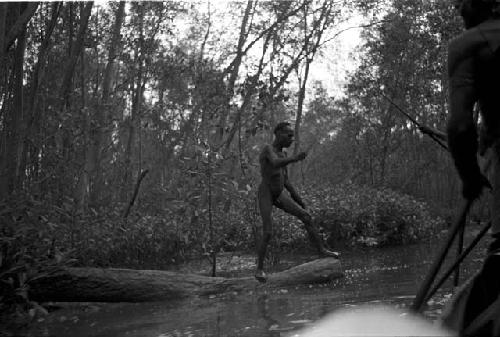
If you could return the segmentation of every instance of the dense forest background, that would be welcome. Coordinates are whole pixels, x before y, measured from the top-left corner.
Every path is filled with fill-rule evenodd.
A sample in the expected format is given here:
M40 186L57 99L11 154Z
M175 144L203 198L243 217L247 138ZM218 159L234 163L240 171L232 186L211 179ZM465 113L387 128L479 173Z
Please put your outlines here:
M326 236L329 228L338 236L356 243L372 245L409 242L444 228L460 197L458 180L448 153L424 135L391 102L425 125L444 130L447 112L446 45L462 28L451 1L433 0L364 1L324 0L261 1L247 0L216 5L206 1L132 2L42 2L0 3L0 216L1 226L0 277L4 295L7 288L25 296L29 280L60 264L162 268L187 258L201 256L214 257L221 251L254 249L254 229L260 221L254 196L259 180L258 154L262 144L272 141L272 127L282 120L294 121L297 142L288 152L308 151L308 159L291 167L292 180L303 192L310 211L322 221ZM334 46L352 17L362 17L362 42L355 54L358 67L349 74L341 95L332 93L324 83L311 80L311 68L316 60L341 58ZM275 212L278 250L307 240L296 220Z

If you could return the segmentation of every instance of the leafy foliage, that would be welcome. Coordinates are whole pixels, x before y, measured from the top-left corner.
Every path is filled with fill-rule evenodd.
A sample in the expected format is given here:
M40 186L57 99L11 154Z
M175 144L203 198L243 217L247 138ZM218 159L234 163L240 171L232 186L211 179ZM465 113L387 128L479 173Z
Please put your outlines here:
M38 309L37 305L29 300L29 286L30 282L51 272L74 262L70 257L71 252L56 244L56 240L62 239L62 227L60 222L67 214L63 209L44 202L39 202L28 196L12 196L12 198L0 204L0 255L0 312L4 310L26 312L33 316L33 310Z
M358 68L353 72L346 87L346 98L336 99L334 104L339 107L337 132L331 141L323 144L316 166L335 168L322 171L337 182L348 178L357 184L388 188L431 201L436 208L446 209L458 200L457 177L448 154L418 131L418 127L389 102L388 98L421 124L445 130L447 102L446 50L449 40L460 31L460 25L451 2L429 1L393 1L381 12L377 13L377 6L371 10L378 14L371 19L375 24L363 30L363 44L359 47L363 52ZM370 0L368 8L378 2Z
M377 246L412 243L427 237L443 229L445 225L445 221L438 217L432 216L426 204L418 201L411 197L386 188L376 189L366 186L360 186L349 182L333 186L322 186L309 190L308 195L313 202L318 224L331 236L331 240L338 242L344 241L349 244L358 244L370 246Z

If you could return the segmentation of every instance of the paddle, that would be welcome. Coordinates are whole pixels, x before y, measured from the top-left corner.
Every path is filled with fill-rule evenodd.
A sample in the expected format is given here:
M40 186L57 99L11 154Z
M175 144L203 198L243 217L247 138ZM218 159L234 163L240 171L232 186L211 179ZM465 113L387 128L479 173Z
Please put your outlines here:
M458 231L461 227L465 225L466 218L469 210L473 204L473 200L466 200L463 206L459 217L455 224L451 228L447 239L440 252L437 258L434 262L421 287L418 292L416 297L412 305L411 309L416 312L420 312L427 296L427 294L441 266Z
M400 107L393 101L382 92L381 93L382 97L383 97L401 113L404 115L413 123L418 127L422 127L420 123L416 121L416 119L411 116ZM428 134L436 143L440 145L443 149L448 150L448 147L442 143L442 141L433 134Z
M457 245L457 259L461 256L463 248L464 240L464 232L465 226L461 226L459 230L459 233ZM457 287L459 283L460 268L456 268L454 277L454 281L453 283L454 287Z
M426 303L436 292L442 285L451 274L461 263L477 244L480 240L488 231L491 226L491 222L488 222L486 225L463 252L459 256L453 264L444 274L434 287L430 290L425 298L424 303Z

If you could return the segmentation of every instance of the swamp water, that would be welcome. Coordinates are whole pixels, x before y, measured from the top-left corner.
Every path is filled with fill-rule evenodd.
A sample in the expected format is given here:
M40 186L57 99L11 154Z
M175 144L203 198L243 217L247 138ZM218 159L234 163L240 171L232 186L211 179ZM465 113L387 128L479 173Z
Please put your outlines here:
M163 303L119 304L89 304L71 306L54 312L38 321L27 336L82 337L100 336L105 337L132 336L136 337L213 336L299 336L299 330L308 326L314 326L316 320L338 309L357 307L363 304L383 304L405 310L411 305L413 299L441 245L444 240L435 240L431 242L397 247L366 249L342 252L341 261L345 276L328 284L272 289L261 287L246 292ZM461 283L481 266L487 240L483 238L481 247L474 250L461 266ZM447 299L451 296L452 288L450 280L433 298L424 314L432 321L438 317ZM292 266L314 258L302 256L285 261ZM476 234L476 230L468 230L465 245ZM455 247L453 245L449 256L455 257ZM254 259L251 257L239 257L240 261L244 259ZM447 258L446 265L451 264L451 258Z

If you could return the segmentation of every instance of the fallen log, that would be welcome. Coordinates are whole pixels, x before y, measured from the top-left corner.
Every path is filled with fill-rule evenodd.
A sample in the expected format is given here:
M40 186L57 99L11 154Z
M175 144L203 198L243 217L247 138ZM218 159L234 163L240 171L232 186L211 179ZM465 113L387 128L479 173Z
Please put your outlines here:
M89 302L139 302L172 300L194 296L205 296L221 294L227 292L236 292L263 287L280 287L304 284L323 283L343 276L340 261L332 258L323 258L302 264L284 271L270 274L266 283L262 284L258 282L252 277L231 278L211 277L193 274L184 274L167 271L148 270L84 268L70 268L62 269L30 282L30 296L34 301Z

